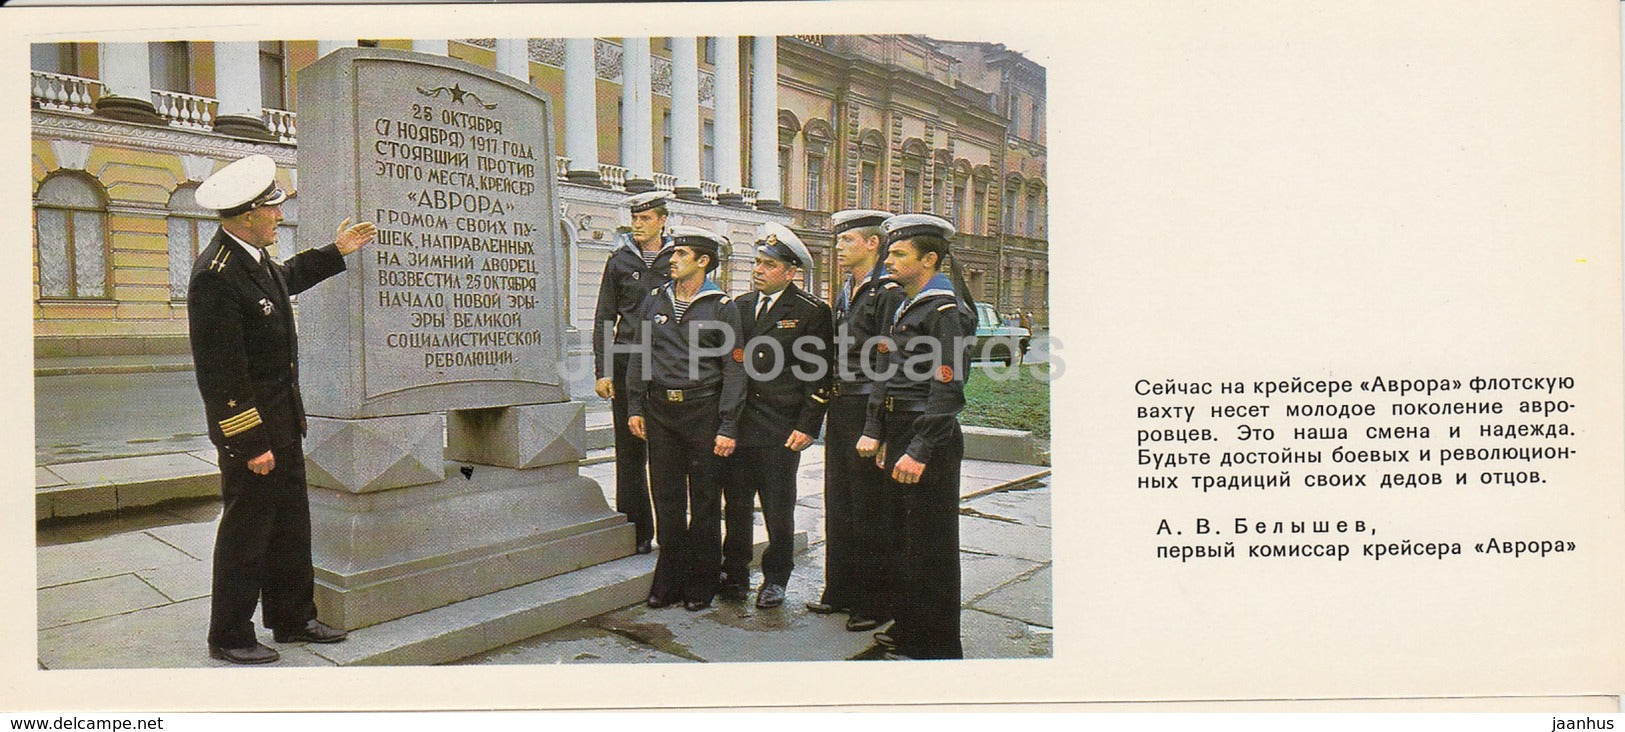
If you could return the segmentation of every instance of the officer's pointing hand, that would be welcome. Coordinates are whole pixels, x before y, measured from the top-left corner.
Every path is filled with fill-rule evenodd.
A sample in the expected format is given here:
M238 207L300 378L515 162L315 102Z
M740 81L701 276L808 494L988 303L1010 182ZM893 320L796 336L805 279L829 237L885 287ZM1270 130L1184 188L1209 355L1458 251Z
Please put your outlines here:
M376 228L371 222L360 222L351 227L349 218L339 225L336 237L336 246L341 255L348 255L373 240L376 235Z
M633 416L628 418L628 429L634 436L641 440L646 439L644 418L640 416Z
M736 443L734 438L717 435L714 442L714 454L720 457L727 457L731 455L735 449Z
M260 475L267 475L274 469L275 461L273 452L268 450L262 454L250 460L247 465L251 472Z
M796 452L802 451L812 444L813 440L812 437L801 431L793 431L790 435L785 444L786 448Z

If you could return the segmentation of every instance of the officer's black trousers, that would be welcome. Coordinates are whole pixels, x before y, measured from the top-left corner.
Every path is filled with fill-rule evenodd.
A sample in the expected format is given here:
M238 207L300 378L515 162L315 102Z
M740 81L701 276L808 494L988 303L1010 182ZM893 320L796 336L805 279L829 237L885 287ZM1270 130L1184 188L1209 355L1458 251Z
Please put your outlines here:
M616 510L626 515L635 528L635 538L638 543L654 538L655 528L647 470L648 466L646 443L632 434L627 424L628 414L626 382L630 359L629 355L616 354L613 358L612 380L614 393L611 402L614 427L614 443L616 459Z
M732 578L746 581L753 548L753 507L759 494L769 543L761 561L764 583L787 585L793 568L794 509L796 497L796 481L800 454L781 445L773 446L739 446L725 464L727 476L724 491L726 533L723 570Z
M958 536L960 471L964 442L957 424L948 443L933 449L919 483L910 485L897 484L889 478L891 470L914 436L913 423L918 413L896 412L886 415L887 480L902 497L902 546L893 588L893 611L896 621L888 632L898 642L898 652L916 659L963 658L960 637L961 591Z
M710 601L717 591L721 562L721 459L714 455L714 440L720 420L717 397L672 404L656 399L664 391L652 388L645 416L649 450L651 490L657 519L658 556L650 594L663 599Z
M250 647L257 641L251 620L255 605L263 599L262 622L266 628L300 628L317 615L313 597L310 517L302 446L298 441L272 451L276 465L269 475L256 475L247 468L247 458L219 455L222 484L223 508L214 549L209 644L228 648Z

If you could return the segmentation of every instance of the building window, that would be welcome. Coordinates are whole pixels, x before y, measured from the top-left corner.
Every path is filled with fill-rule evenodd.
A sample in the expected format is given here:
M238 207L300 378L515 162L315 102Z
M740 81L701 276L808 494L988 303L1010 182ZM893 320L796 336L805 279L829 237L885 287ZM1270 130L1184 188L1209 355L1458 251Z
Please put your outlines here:
M184 301L188 294L190 274L195 260L201 250L210 225L214 223L216 212L201 207L195 201L195 187L183 187L177 189L170 198L168 206L168 247L170 290L171 301Z
M149 64L150 80L154 88L169 91L187 93L191 92L188 44L184 42L157 42L149 44Z
M791 151L790 147L781 145L778 149L778 161L779 195L781 201L788 201L790 194L790 159Z
M875 163L867 161L861 164L859 208L875 208L875 193L878 175L878 167Z
M1030 134L1029 139L1036 141L1042 139L1041 132L1043 125L1043 107L1041 101L1035 100L1032 106L1032 112L1030 116Z
M671 111L662 111L662 172L670 174L673 169L672 119Z
M701 179L709 181L717 181L716 170L715 125L714 120L704 120L702 124L702 163Z
M259 66L262 101L262 106L269 109L288 110L285 93L284 55L281 41L262 41L259 45Z
M921 198L920 183L922 174L917 170L908 169L903 172L903 187L902 194L904 207L910 212L916 212L920 210Z
M987 184L979 180L973 184L972 197L972 233L978 235L986 235Z
M715 65L716 61L717 42L717 38L713 37L703 37L703 61L707 64Z
M953 191L953 218L959 230L967 230L967 218L968 218L965 180L956 180Z
M628 147L628 137L625 133L628 128L625 112L624 100L617 100L617 111L616 118L618 126L618 164L624 167L628 165L630 158Z
M47 178L40 186L35 202L36 238L41 298L105 298L107 293L106 212L105 199L99 185L84 176L60 174Z
M1037 210L1038 204L1036 192L1030 192L1026 198L1026 218L1024 231L1027 236L1036 238L1040 235L1037 230Z
M825 158L820 155L808 154L807 161L805 199L805 209L813 211L822 210L822 203L823 169Z
M946 214L946 206L947 186L943 170L940 166L934 168L932 174L932 210L939 215Z
M31 45L31 69L45 72L69 75L79 75L75 47L70 43L37 43Z
M1015 229L1017 198L1016 186L1007 182L1004 199L1004 206L1002 220L1002 234L1013 234Z

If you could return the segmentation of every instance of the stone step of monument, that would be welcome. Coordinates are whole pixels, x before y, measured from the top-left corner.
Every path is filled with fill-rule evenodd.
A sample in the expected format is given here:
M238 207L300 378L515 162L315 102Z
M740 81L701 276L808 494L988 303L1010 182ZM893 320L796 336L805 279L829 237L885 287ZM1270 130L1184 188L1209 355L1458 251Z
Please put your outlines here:
M363 666L433 665L451 662L525 640L579 621L643 602L647 595L658 554L629 556L353 631L346 642L332 645L309 644L305 649L338 666ZM758 566L767 541L764 527L756 525L753 564ZM793 548L797 556L806 551L810 541L806 531L796 531Z
M583 466L587 466L611 462L615 461L615 453L612 446L598 449L589 449L579 464ZM589 442L591 438L589 435Z
M168 500L219 495L218 469L205 453L167 453L36 467L36 520L75 517L154 505Z

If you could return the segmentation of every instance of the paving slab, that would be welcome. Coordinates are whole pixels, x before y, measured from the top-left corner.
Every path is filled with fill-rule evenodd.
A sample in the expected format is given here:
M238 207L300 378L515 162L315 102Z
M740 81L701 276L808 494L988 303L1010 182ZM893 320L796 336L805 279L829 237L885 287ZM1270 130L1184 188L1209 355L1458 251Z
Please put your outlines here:
M209 523L185 523L160 526L147 529L146 533L198 560L211 560L219 522Z
M186 475L212 475L219 469L214 465L200 460L187 453L165 453L159 454L59 464L50 466L52 471L68 483L83 485L114 485L150 481Z
M962 515L960 522L960 545L962 549L986 554L1010 556L1042 563L1051 561L1050 530L1046 528Z
M966 659L1023 658L1047 658L1053 655L1052 633L1049 629L1031 626L1023 622L972 610L964 610L961 615L962 648Z
M743 601L718 600L708 609L692 613L677 605L654 610L640 604L589 620L593 625L669 654L693 660L716 662L841 660L858 656L873 647L871 634L845 631L845 615L818 615L805 610L805 603L816 599L822 588L823 568L811 554L802 554L792 575L785 602L780 608L760 609L754 607L754 595Z
M597 627L584 620L557 630L499 649L454 662L453 665L499 665L522 664L529 665L599 663L645 663L690 662L693 660L662 652L652 647L634 641L623 635Z
M164 668L194 668L229 667L233 664L209 658L206 641L210 602L205 598L181 603L168 604L137 612L48 629L39 633L39 663L48 669ZM312 654L304 646L273 643L268 631L259 630L260 641L283 653L281 661L267 667L308 666L327 666L331 664Z
M969 602L993 591L1045 565L1021 558L967 552L960 552L962 602Z
M171 600L133 574L125 574L52 587L37 591L38 628L44 629L128 613L138 610L168 604Z
M1052 612L1052 569L1047 566L1031 574L1015 580L982 597L970 604L972 608L993 614L1023 621L1029 624L1046 627L1053 627Z
M212 561L197 561L192 563L172 565L149 570L138 571L136 575L171 601L180 602L209 596L212 591Z
M36 552L38 574L36 586L43 588L75 582L137 572L166 566L196 562L195 558L144 532L114 535L94 541L39 547Z
M65 485L69 482L52 471L46 466L36 466L36 489L49 488L49 487Z
M999 490L1010 484L1016 484L1037 480L1050 474L1050 468L1043 466L1026 465L975 460L964 460L961 464L961 499L975 497L994 490Z
M1002 491L985 495L965 502L963 506L988 516L1010 519L1018 523L1048 528L1052 528L1051 500L1050 491L1046 488L1036 490L1024 490Z

